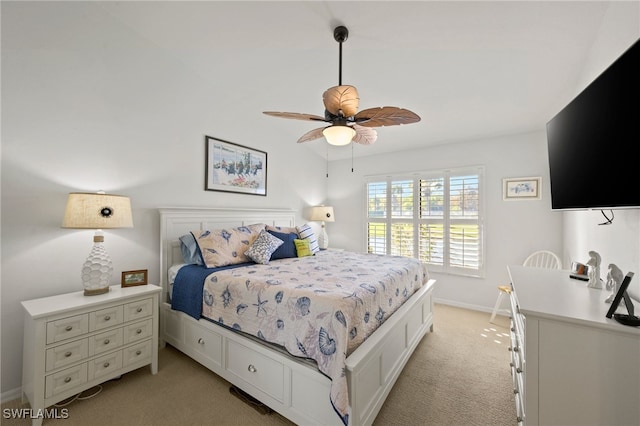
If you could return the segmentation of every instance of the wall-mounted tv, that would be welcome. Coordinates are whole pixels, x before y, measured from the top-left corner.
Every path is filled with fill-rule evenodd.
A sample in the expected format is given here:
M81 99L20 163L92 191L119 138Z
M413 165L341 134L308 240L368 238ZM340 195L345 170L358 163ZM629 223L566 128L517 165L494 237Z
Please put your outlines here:
M633 154L640 143L640 40L638 40L563 109L547 123L547 133L552 209L559 210L634 208L640 208L640 176Z

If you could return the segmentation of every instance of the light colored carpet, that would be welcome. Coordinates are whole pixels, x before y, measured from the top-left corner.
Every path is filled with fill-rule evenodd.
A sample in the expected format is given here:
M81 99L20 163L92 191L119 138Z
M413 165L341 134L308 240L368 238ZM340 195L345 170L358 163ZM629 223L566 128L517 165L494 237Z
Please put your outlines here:
M393 425L447 425L510 426L515 424L515 409L509 364L508 318L497 317L498 325L488 323L489 314L436 304L434 332L426 335L407 364L375 421L374 426ZM44 425L236 425L292 425L277 413L263 415L231 394L228 383L170 346L159 351L159 372L153 377L146 367L127 374L120 379L104 383L102 392L93 398L75 401L68 405L68 419L44 419ZM7 418L5 409L29 407L17 400L2 404L3 414L2 425L31 425L30 419L15 419Z

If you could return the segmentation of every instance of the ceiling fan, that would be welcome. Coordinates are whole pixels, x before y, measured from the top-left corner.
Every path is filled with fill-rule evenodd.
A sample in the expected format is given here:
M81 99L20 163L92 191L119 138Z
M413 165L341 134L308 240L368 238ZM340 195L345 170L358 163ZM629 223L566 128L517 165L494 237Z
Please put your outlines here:
M297 142L301 143L317 139L324 136L329 144L336 145L346 145L353 142L369 146L377 140L377 133L374 127L379 127L414 123L420 121L420 117L411 111L401 108L388 106L371 108L358 112L359 96L355 87L350 85L342 85L342 43L348 39L348 29L343 26L339 26L334 29L334 38L339 44L339 78L338 85L327 89L323 94L323 101L325 109L324 116L302 113L265 111L264 114L276 117L330 123L330 125L312 130L301 136Z

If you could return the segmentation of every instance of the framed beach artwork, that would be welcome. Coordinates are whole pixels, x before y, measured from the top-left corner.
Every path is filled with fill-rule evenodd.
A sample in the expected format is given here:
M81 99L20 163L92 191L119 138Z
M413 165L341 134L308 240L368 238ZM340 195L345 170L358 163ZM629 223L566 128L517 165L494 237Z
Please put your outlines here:
M537 200L541 199L541 177L524 177L520 178L507 178L503 179L503 200Z
M146 285L148 280L148 270L137 270L133 271L123 271L121 278L121 287L128 287L142 285Z
M266 196L267 182L267 152L258 150L213 137L206 136L205 190L249 194Z

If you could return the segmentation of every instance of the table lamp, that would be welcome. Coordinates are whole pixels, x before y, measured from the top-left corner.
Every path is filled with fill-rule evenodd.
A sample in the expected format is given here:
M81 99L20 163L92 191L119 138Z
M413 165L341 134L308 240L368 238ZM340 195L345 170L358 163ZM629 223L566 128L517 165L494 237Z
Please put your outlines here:
M325 226L325 222L334 222L334 212L333 207L327 206L317 206L311 208L310 215L310 221L322 221L321 225L322 231L318 238L318 242L320 249L324 250L328 248L329 241L328 236L326 232Z
M81 273L85 296L108 293L113 271L112 261L104 246L104 237L102 229L125 228L133 227L130 199L124 196L106 194L102 192L96 193L69 193L62 225L63 228L84 229L95 229L94 244L92 249L82 268Z

